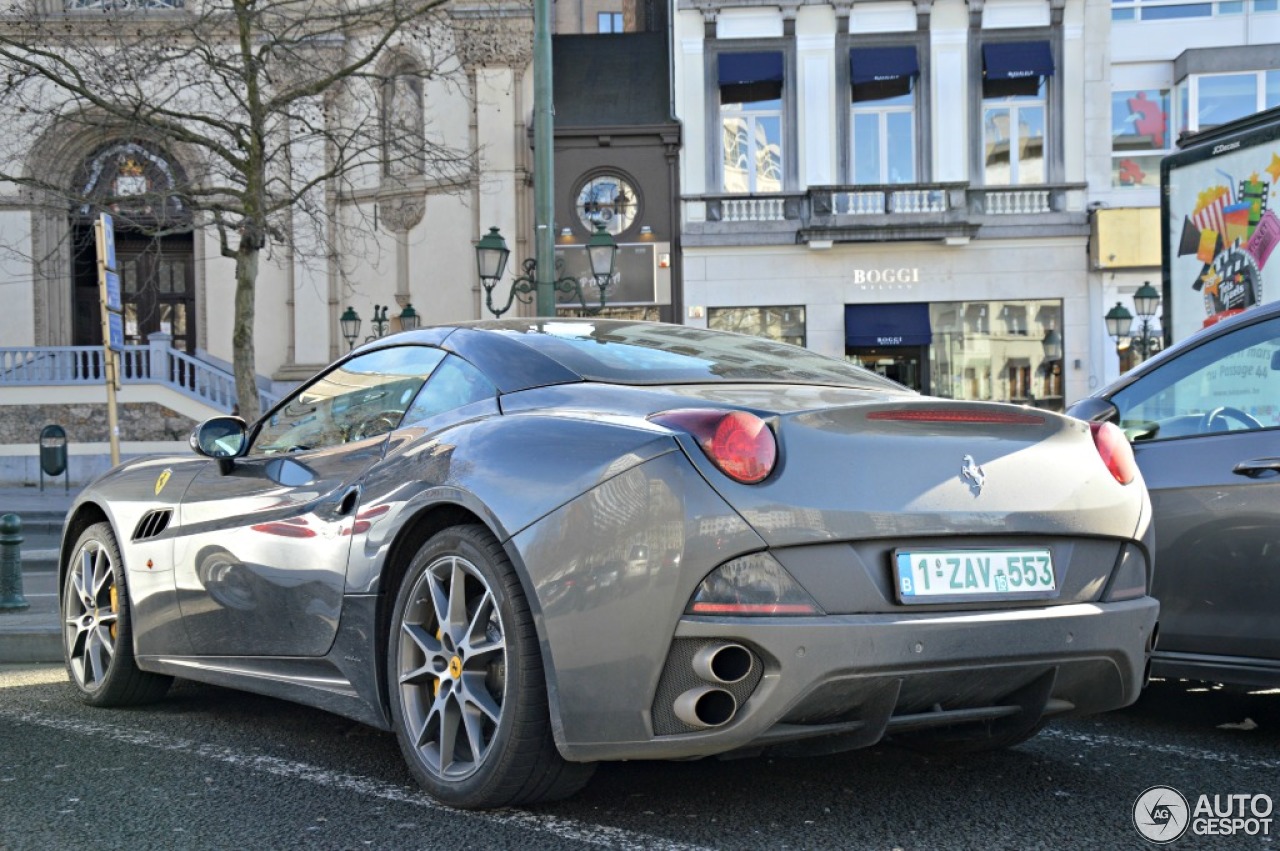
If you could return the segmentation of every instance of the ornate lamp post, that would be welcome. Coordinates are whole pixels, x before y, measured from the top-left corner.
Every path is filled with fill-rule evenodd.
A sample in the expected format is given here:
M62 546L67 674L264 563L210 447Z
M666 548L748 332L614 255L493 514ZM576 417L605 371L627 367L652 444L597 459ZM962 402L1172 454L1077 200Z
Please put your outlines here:
M584 312L590 314L598 313L607 305L608 289L612 284L617 248L616 243L603 224L597 223L596 230L587 242L586 248L592 275L600 292L599 305L589 307L580 281L572 276L561 277L550 282L550 291L553 297L551 309L545 314L541 308L543 279L539 272L539 260L530 257L522 262L523 274L514 277L505 304L499 307L494 305L493 294L505 271L510 255L510 251L498 228L494 227L476 244L477 268L485 294L486 309L495 317L500 317L509 310L517 299L528 305L536 293L539 299L538 315L543 316L554 316L554 292L562 292L576 298ZM561 271L559 261L553 267L557 274Z
M1160 302L1160 296L1156 289L1147 282L1142 285L1135 293L1133 297L1136 311L1140 320L1140 332L1137 338L1143 360L1149 358L1153 353L1155 341L1152 335L1152 321L1157 312Z
M342 336L348 343L349 351L354 348L354 344L359 336L362 320L353 307L348 306L339 319ZM391 305L375 305L373 309L373 318L370 323L373 333L365 338L364 342L370 342L386 335L390 325L388 314ZM397 317L402 331L414 330L421 326L421 317L409 302Z
M1157 347L1158 341L1153 334L1153 320L1159 309L1160 301L1160 294L1149 282L1145 282L1135 293L1133 299L1139 322L1137 335L1132 334L1134 315L1119 302L1105 315L1104 319L1108 333L1115 341L1118 357L1125 340L1132 340L1132 345L1140 355L1141 360L1145 360L1152 355Z
M354 343L358 336L361 324L361 319L351 306L348 306L341 316L339 320L342 335L349 345L349 351L354 348Z

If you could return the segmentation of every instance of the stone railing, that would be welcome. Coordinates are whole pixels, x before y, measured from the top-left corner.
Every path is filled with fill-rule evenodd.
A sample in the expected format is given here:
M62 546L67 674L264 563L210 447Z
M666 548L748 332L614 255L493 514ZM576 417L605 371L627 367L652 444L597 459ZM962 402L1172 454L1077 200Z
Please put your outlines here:
M223 412L230 412L235 404L235 382L231 374L171 347L168 335L154 334L147 345L124 347L118 358L121 384L161 384ZM0 347L0 386L90 385L103 383L105 376L104 354L102 346L63 346L59 347ZM279 397L259 388L259 407L263 412L276 403Z
M975 231L984 224L1009 225L1017 219L1066 212L1069 192L1083 190L1083 185L1061 184L1030 186L975 186L965 183L933 183L919 184L814 186L805 191L762 195L701 195L684 197L687 224L716 227L744 223L757 223L774 227L779 223L789 223L797 228L864 227L872 223L858 220L878 217L874 226L886 226L904 229L894 238L910 238L909 229L935 230L943 223L953 230L962 224ZM1083 204L1077 197L1072 204Z

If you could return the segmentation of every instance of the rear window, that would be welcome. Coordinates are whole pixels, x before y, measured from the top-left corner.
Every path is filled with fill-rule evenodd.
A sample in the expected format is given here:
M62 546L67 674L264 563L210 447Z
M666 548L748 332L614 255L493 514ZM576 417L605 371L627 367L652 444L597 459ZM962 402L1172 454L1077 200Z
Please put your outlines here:
M658 384L727 382L766 382L850 386L862 388L902 389L896 383L845 361L821 355L802 348L749 336L671 325L610 320L563 320L530 325L513 322L500 332L518 336L523 343L558 361L587 380L624 384Z

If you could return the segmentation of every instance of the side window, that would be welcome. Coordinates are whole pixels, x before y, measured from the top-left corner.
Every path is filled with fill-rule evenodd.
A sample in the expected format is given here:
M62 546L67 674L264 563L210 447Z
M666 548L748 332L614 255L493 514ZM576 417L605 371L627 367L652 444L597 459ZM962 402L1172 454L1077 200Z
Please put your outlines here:
M1154 440L1208 433L1280 427L1280 318L1240 329L1191 350L1117 393L1112 400L1120 412L1120 424L1134 440Z
M478 369L460 358L451 355L446 357L419 392L404 416L404 423L411 424L474 402L497 397L496 388Z
M327 448L384 434L395 428L424 382L445 356L440 350L419 346L402 346L372 352L341 364L302 389L270 417L256 435L250 455L262 455Z

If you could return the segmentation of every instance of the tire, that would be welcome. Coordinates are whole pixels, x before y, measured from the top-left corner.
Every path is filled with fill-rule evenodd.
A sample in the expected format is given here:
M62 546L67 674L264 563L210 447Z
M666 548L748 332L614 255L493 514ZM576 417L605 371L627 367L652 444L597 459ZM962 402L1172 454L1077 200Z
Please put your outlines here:
M552 735L544 673L533 619L517 576L502 548L483 526L469 525L446 528L426 542L414 558L399 588L389 631L387 661L392 725L411 771L430 795L450 806L470 809L493 808L558 799L574 794L589 780L595 765L566 762L557 751Z
M62 598L64 656L70 680L86 704L103 707L129 706L153 702L163 697L172 683L172 677L140 671L134 660L131 614L124 569L117 542L109 524L104 522L88 527L78 539L66 569Z

